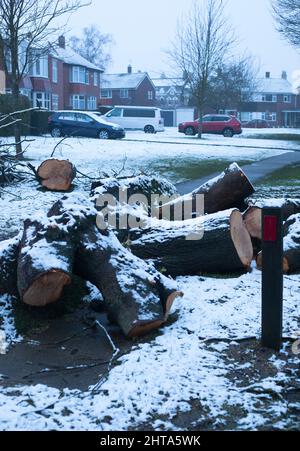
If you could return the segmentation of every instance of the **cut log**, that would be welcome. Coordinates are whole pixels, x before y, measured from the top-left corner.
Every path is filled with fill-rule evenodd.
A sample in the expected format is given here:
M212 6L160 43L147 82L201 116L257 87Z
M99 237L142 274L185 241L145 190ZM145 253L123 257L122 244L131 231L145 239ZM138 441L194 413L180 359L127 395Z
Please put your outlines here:
M178 192L175 186L165 179L158 177L140 175L138 176L119 179L117 178L104 179L103 181L93 182L91 188L91 196L95 198L105 194L111 194L118 202L127 203L129 198L134 195L141 195L146 197L148 205L151 205L151 199L153 195L170 197L175 195L179 196Z
M24 303L33 306L45 306L49 304L57 302L61 297L64 287L71 283L73 260L74 262L74 253L73 244L67 236L63 236L60 229L54 223L52 228L44 227L41 222L36 221L26 220L24 224L24 230L18 264L18 286L19 294Z
M130 232L130 240L129 245L132 252L137 256L143 259L151 259L158 268L173 276L186 275L195 275L201 273L228 273L249 271L253 255L253 249L250 236L244 224L241 213L235 209L225 211L182 222L176 222L158 221L158 225L148 230L138 230Z
M67 197L55 203L46 216L28 219L24 223L24 229L18 261L18 289L21 300L28 305L40 307L57 302L61 297L64 287L71 283L72 274L76 248L83 230L91 223L95 223L95 210L92 204L85 197L78 195Z
M94 284L101 291L110 318L119 325L125 336L132 337L143 335L163 325L167 320L171 306L176 297L182 295L177 289L176 283L157 272L154 267L142 261L134 256L121 245L114 234L101 235L93 226L82 238L82 244L79 248L75 269L76 274Z
M74 165L70 162L66 160L49 159L43 162L36 171L36 175L41 185L49 190L54 191L60 191L62 192L69 191L71 187L73 181L76 176L76 169Z
M109 223L116 231L118 239L124 243L127 239L129 230L138 225L133 225L133 220L135 224L141 223L141 220L144 224L156 209L159 202L163 203L179 195L175 186L163 178L141 175L136 177L117 179L109 179L93 183L91 193L92 199L95 203L97 210L101 212L105 208L109 212L110 218L114 217L113 221ZM107 202L109 206L107 209Z
M286 235L283 240L283 271L285 274L290 273L296 273L300 271L300 214L296 214L289 218L285 225ZM262 269L263 252L261 251L258 255L256 260L258 269Z
M284 238L284 242L283 244L284 248L283 267L285 273L294 273L300 271L300 214L297 214L290 217L286 224L287 228L287 234Z
M241 168L235 163L234 163L221 174L217 177L209 181L191 193L181 197L164 205L161 209L160 218L170 219L163 213L167 211L168 207L171 208L170 218L171 220L175 219L179 220L190 219L184 217L184 213L182 210L182 217L175 216L174 210L181 204L184 205L184 202L191 202L196 199L196 195L204 195L204 211L200 213L210 214L233 208L244 209L245 207L245 199L254 193L254 188Z
M12 239L0 243L0 295L4 294L8 294L14 296L18 296L17 283L17 262L21 239L20 235Z
M97 212L91 200L77 194L74 196L67 196L54 204L47 215L39 215L25 221L23 235L14 241L2 244L0 251L0 282L1 292L11 292L11 286L18 287L18 292L22 301L31 306L41 307L58 301L61 297L65 286L70 284L73 274L79 275L97 286L101 291L110 316L118 324L125 335L129 337L139 336L159 327L166 322L174 299L183 294L177 291L177 284L161 274L151 265L137 258L124 248L112 232L100 231L96 225Z
M295 214L300 213L300 199L265 199L254 202L246 211L243 216L247 228L252 238L262 239L262 208L266 206L271 207L278 207L282 209L283 220L286 221L290 216Z

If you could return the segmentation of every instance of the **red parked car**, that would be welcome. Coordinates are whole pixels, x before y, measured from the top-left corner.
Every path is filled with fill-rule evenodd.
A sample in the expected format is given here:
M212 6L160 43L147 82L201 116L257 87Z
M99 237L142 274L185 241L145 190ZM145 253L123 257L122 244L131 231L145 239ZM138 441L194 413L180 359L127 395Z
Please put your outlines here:
M269 122L265 120L257 119L256 120L252 120L248 122L243 123L243 127L248 128L260 128L258 129L265 128L271 128L271 126Z
M203 133L216 134L223 134L224 137L231 137L237 134L241 134L242 132L241 122L237 118L233 116L223 115L207 115L203 117L202 130ZM188 136L195 136L198 132L199 124L198 120L191 122L186 122L179 124L178 129L179 133L183 133Z

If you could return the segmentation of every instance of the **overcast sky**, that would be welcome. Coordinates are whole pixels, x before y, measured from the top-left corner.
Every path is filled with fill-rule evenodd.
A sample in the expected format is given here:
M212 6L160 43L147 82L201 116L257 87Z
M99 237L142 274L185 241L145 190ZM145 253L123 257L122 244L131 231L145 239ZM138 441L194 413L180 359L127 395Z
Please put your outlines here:
M129 63L131 63L134 71L141 70L159 74L164 71L168 73L168 61L164 51L173 39L176 31L177 20L187 11L194 0L115 0L111 2L107 0L93 0L93 4L74 14L69 24L73 34L79 34L82 28L91 24L99 26L103 32L112 34L115 44L112 49L113 63L107 72L125 72ZM237 34L240 51L247 50L257 58L261 68L261 73L271 70L272 76L280 76L282 70L286 70L291 80L293 71L300 69L300 54L281 38L275 29L274 22L270 12L270 0L227 0L227 13Z

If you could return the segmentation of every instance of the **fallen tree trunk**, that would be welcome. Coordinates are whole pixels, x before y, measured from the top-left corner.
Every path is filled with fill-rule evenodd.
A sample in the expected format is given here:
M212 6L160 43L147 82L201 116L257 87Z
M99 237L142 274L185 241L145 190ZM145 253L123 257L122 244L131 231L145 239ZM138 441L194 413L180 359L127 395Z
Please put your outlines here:
M296 273L300 271L300 213L295 215L291 216L285 225L286 229L286 235L283 240L283 271L285 274L292 273ZM262 269L263 259L263 252L260 252L258 255L256 260L258 269Z
M243 215L246 226L252 238L262 239L262 208L266 206L271 207L278 207L282 209L283 222L285 221L291 216L295 214L300 213L300 199L266 199L257 201L250 205Z
M245 199L254 193L254 188L241 168L235 162L219 176L209 181L191 193L180 197L162 206L160 210L160 218L164 219L179 220L191 219L184 216L184 204L193 202L193 213L195 213L196 199L196 195L204 197L204 204L203 211L199 214L210 214L226 210L232 208L245 209ZM171 209L170 214L168 209Z
M157 196L170 197L175 195L179 196L178 192L175 186L165 179L159 177L140 175L139 176L122 178L112 178L92 183L91 190L91 195L95 200L98 196L102 196L106 194L110 194L115 198L117 202L124 203L128 203L129 197L137 195L144 196L145 200L150 207L152 200L152 196Z
M82 238L82 244L78 251L78 257L75 270L76 274L93 283L101 291L110 318L120 326L126 337L134 337L142 335L158 328L166 322L171 307L176 297L182 295L176 288L176 283L160 274L152 267L134 256L121 246L114 234L101 235L93 226Z
M134 256L120 244L113 232L99 231L96 225L96 210L91 201L82 196L67 196L55 203L48 213L25 221L22 239L2 244L0 256L1 267L0 274L0 292L10 292L12 286L17 287L21 300L28 305L40 307L59 301L65 286L71 283L72 275L76 274L95 284L101 291L110 316L116 321L125 335L131 337L141 335L159 327L166 321L174 299L183 293L178 292L176 283L162 275L151 265Z
M250 236L244 224L241 213L237 210L233 209L191 220L182 222L176 222L158 221L158 224L150 229L131 231L129 245L132 252L142 259L151 259L158 268L173 276L184 275L195 275L201 273L228 273L245 271L249 270L253 256L253 249Z
M93 183L91 193L91 198L95 203L97 210L104 213L105 209L106 221L110 223L110 227L116 230L118 238L122 242L126 241L130 229L137 227L140 222L146 223L156 210L160 202L164 203L170 199L179 196L176 188L173 184L162 178L143 175L119 179L109 179Z
M0 243L0 295L4 294L8 294L14 296L18 296L17 283L17 260L20 247L20 243L21 239L19 235L18 237Z
M70 190L73 181L76 176L76 169L74 165L70 162L66 160L49 159L43 162L38 168L35 172L37 179L41 185L49 190L54 191L58 191L65 192Z

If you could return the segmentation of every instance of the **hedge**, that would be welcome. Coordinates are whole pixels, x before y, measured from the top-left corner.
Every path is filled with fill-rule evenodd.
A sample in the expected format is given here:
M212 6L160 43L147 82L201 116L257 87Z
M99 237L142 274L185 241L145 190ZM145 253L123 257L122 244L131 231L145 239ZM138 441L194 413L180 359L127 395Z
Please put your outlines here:
M0 96L0 116L14 112L14 109L12 105L12 94L4 94ZM22 119L22 123L21 130L22 135L26 135L30 134L30 126L31 116L30 111L22 114L18 115L18 118ZM19 111L28 109L31 107L30 100L25 96L20 96L19 100L18 109ZM14 133L14 126L9 126L4 128L0 128L0 136L12 136ZM8 119L0 123L3 125L10 122L12 119Z

